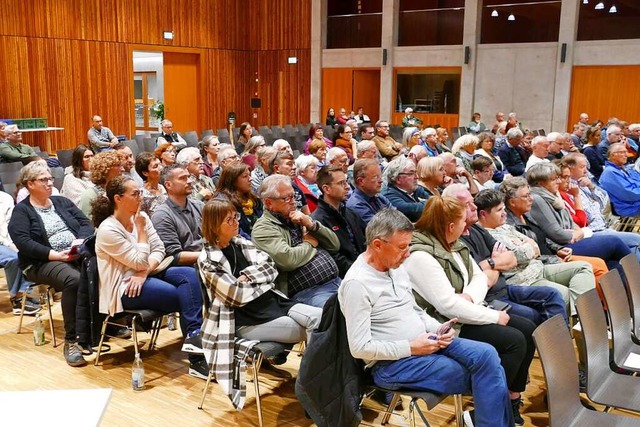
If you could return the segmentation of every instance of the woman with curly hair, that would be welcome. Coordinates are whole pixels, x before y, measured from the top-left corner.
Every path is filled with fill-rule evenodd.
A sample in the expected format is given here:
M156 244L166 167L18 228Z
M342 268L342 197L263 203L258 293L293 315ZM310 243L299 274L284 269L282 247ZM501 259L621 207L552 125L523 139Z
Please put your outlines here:
M118 152L113 149L108 151L104 151L94 156L90 166L91 180L95 187L89 188L82 193L80 200L80 208L85 215L91 219L91 206L96 199L100 196L104 196L107 183L112 179L124 173L124 169L122 166L122 160Z
M249 166L243 163L233 163L224 168L219 180L217 191L215 198L222 198L230 201L235 207L240 216L239 224L241 232L248 238L250 238L252 229L255 222L262 214L263 210L262 203L251 191L251 176L249 170Z

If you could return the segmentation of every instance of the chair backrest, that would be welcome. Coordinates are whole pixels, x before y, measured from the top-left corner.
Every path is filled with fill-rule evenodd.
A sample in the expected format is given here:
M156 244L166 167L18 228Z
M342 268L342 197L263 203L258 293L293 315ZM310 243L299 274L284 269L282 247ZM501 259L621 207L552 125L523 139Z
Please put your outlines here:
M135 140L126 140L125 142L124 140L124 145L130 148L133 154L134 158L137 157L137 156L140 152L141 151L137 141Z
M208 129L203 131L201 137L202 135L202 139L203 138L209 135L214 135L214 131L212 129Z
M600 284L608 309L608 316L610 321L613 344L613 355L616 366L622 367L628 355L635 347L631 337L632 326L631 315L631 309L624 284L618 270L614 269L603 275L600 279Z
M575 414L583 408L579 398L579 390L578 367L572 341L565 322L561 315L557 315L538 326L533 333L533 338L539 353L547 387L549 407L549 420L551 426L570 426Z
M538 129L538 135L545 136L546 136L546 133L544 129Z
M187 143L188 148L189 147L198 147L198 141L199 143L197 132L195 131L189 131L184 134L184 138Z
M594 395L595 387L603 383L609 374L611 357L609 349L607 327L605 315L602 303L596 289L593 289L581 295L580 295L576 302L576 307L579 317L586 349L586 364L588 381L587 384L588 394Z
M142 151L153 153L156 147L156 142L157 138L147 138L145 137L143 141L143 146L144 150Z
M625 273L630 302L630 307L632 308L633 330L635 336L640 339L640 263L634 254L632 253L622 258L620 262Z
M145 140L143 139L147 137L143 134L139 134L141 135L136 135L134 136L134 140L136 140L139 144L143 144L144 141Z
M54 178L54 186L59 190L61 190L64 180L65 175L63 167L53 167L55 168L50 168L51 173L53 178Z
M69 149L65 150L57 150L56 155L63 167L66 167L71 166L72 162L73 149Z

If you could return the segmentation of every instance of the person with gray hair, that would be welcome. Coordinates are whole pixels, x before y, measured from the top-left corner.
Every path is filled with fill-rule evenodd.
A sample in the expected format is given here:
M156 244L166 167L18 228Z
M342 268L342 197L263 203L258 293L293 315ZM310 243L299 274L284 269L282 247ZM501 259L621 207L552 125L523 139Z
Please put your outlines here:
M293 151L289 142L283 139L278 139L274 141L273 146L277 151L287 151L292 155L293 155Z
M506 135L507 141L499 147L498 154L504 166L512 176L522 176L525 172L525 166L527 159L526 151L520 146L523 139L523 134L521 130L516 127L509 130Z
M422 145L426 150L430 157L435 157L444 152L444 151L438 143L437 134L436 128L428 127L421 131L422 140L423 138Z
M580 151L583 147L586 140L586 131L589 126L579 122L573 126L573 130L570 136L574 146Z
M262 182L271 172L270 164L277 154L277 149L272 146L263 146L257 152L257 159L256 166L252 172L251 170L251 184L252 192L257 195L260 186Z
M532 154L527 161L525 169L525 172L529 170L533 165L540 163L545 163L550 161L547 157L549 154L549 142L546 136L540 135L533 139L531 144Z
M421 127L423 123L421 119L420 118L413 115L413 109L409 107L405 109L405 115L402 120L402 126L403 128L412 127Z
M471 162L474 157L475 151L479 143L477 136L471 134L467 134L459 137L454 143L451 149L451 153L458 159L459 159L466 170L471 174L473 173L471 166Z
M319 161L315 156L301 154L295 161L296 171L296 175L294 179L295 183L305 196L307 204L309 208L309 212L312 213L316 210L319 200L322 195L322 193L318 186L316 181L319 168Z
M167 142L173 145L178 151L187 146L187 144L183 137L176 132L173 131L173 125L171 121L167 119L165 119L160 122L161 128L161 134L156 140L155 148L156 148L162 144Z
M92 118L92 126L87 133L87 137L90 145L95 154L101 151L112 149L118 142L118 140L110 129L104 126L102 118L95 114Z
M527 182L531 188L531 193L533 197L530 214L531 221L537 226L545 231L547 238L558 247L566 247L572 249L574 254L602 258L610 269L618 267L621 258L631 253L628 247L619 237L595 234L577 226L571 217L559 193L559 185L560 171L559 167L552 163L540 163L530 168L526 175Z
M427 152L425 148L423 146L419 145L414 145L409 151L407 158L414 162L417 166L421 159L427 157Z
M384 178L386 186L381 194L387 198L391 204L404 214L413 222L417 221L424 209L425 203L429 196L423 189L418 187L418 178L416 172L416 164L412 161L403 156L399 156L388 164L385 168L384 173Z
M402 144L406 147L410 149L420 143L420 130L416 127L407 127L403 129L402 140Z
M0 158L5 162L27 162L27 161L39 159L32 147L26 144L22 143L22 131L15 125L9 125L4 128L4 132L8 142L0 144Z
M604 158L608 158L608 150L611 145L615 143L626 143L626 138L623 133L620 127L614 124L610 124L604 132L604 136L596 148L599 154Z
M264 179L258 192L265 208L263 215L253 224L252 239L257 248L267 253L274 261L279 272L275 286L295 301L322 308L327 300L336 293L340 282L338 267L330 253L338 251L340 246L338 238L333 231L307 215L296 209L295 195L291 179L286 175L275 174Z
M608 160L605 164L605 168L600 177L600 185L609 195L614 210L617 215L626 216L640 216L640 173L632 168L626 168L627 156L627 150L624 143L612 143L608 150Z
M403 264L409 253L413 230L412 223L397 210L383 209L373 217L366 230L367 249L353 264L346 275L338 293L340 308L345 318L348 344L352 356L363 361L370 368L375 385L386 388L404 388L442 393L472 393L474 400L474 420L477 426L513 426L513 415L505 377L496 349L485 343L457 338L450 326L458 320L453 319L444 327L417 305L413 295L411 279ZM465 418L470 421L471 413L465 413Z
M218 167L214 169L212 174L211 179L214 185L216 186L224 167L225 166L231 163L239 162L241 161L240 157L236 151L234 147L229 144L221 144L218 154Z
M195 147L186 147L179 152L176 158L176 163L184 167L189 173L193 189L190 195L191 198L205 202L212 198L216 190L216 188L211 178L204 174L203 161L199 150Z

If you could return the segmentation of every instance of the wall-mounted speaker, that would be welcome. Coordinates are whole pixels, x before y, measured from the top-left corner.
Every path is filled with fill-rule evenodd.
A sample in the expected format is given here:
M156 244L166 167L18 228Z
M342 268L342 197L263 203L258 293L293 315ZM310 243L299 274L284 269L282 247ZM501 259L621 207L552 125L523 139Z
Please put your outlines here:
M471 53L470 48L469 46L465 46L464 53L464 64L469 64Z
M259 98L251 98L250 104L251 108L261 108L261 99Z
M387 50L385 47L382 52L382 65L385 66L387 65Z
M561 57L560 59L561 63L565 63L566 61L567 47L567 43L562 43L561 48Z

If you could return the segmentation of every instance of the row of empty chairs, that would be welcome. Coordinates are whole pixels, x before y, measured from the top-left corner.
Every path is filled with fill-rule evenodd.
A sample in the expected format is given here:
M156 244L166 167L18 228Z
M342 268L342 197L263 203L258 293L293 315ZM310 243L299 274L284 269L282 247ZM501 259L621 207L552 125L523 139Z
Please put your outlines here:
M621 260L626 280L614 269L601 278L600 287L604 302L596 289L579 296L576 304L586 351L587 396L592 402L605 406L604 413L587 409L581 403L579 397L578 372L573 343L562 318L557 316L540 325L533 335L540 355L548 389L549 417L551 426L640 426L640 379L636 376L640 370L639 366L634 366L628 361L640 354L639 330L640 326L640 264L633 253ZM634 412L636 417L606 414L613 408ZM609 343L609 327L612 341L612 349ZM607 309L602 306L605 301Z

